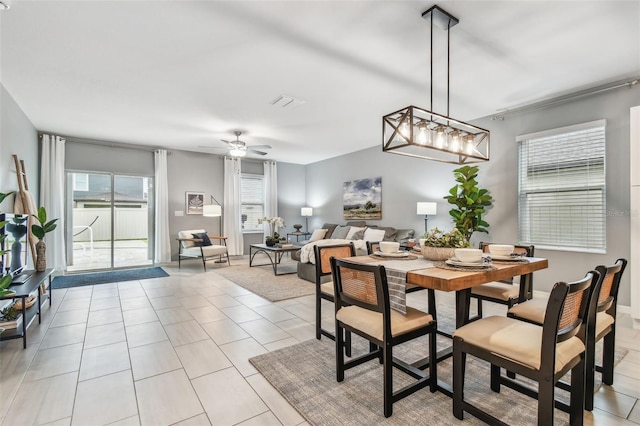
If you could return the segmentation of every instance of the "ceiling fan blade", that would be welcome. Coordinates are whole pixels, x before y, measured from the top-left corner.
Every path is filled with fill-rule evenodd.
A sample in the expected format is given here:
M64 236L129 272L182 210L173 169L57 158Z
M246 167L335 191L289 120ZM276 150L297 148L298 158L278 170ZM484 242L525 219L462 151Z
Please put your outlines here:
M231 144L232 142L222 139L220 139L221 141L227 144Z
M212 146L197 146L198 148L213 149L228 150L228 148L226 147L218 146L220 147Z
M270 149L273 148L269 145L252 145L248 147L250 148L265 149Z
M265 152L256 150L249 148L248 151L249 151L256 154L261 155L266 155L267 153Z

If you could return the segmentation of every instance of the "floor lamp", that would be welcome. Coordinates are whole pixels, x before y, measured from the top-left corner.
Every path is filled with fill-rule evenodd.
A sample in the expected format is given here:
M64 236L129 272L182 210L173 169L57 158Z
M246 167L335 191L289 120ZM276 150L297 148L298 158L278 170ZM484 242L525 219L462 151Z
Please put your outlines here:
M312 215L313 209L310 207L302 207L301 210L301 216L306 218L305 219L306 229L307 234L309 232L308 223L308 217L311 217Z
M437 202L417 202L417 214L424 215L425 225L425 235L428 231L428 215L436 215L437 211Z
M220 217L220 236L224 236L223 233L223 209L216 199L211 195L211 200L212 204L203 206L203 217ZM214 262L218 263L222 263L227 262L220 257L219 255L219 259ZM218 203L213 205L213 202Z

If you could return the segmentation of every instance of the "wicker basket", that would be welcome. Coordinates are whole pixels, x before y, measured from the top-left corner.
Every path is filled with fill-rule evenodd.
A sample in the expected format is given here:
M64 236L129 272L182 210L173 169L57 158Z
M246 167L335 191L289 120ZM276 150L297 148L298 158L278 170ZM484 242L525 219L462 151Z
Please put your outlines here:
M422 248L422 254L425 259L432 260L438 260L442 261L454 257L455 253L455 248L437 247L432 247L426 246Z
M35 304L37 299L36 295L31 294L33 295L28 295L30 296L26 298L26 308L28 308ZM13 306L16 310L22 310L22 299L17 299Z

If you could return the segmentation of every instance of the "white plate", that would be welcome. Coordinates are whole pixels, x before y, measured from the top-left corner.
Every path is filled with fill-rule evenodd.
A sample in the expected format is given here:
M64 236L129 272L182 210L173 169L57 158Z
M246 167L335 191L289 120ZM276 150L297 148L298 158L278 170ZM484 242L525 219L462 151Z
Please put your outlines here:
M376 251L374 254L381 257L400 258L409 256L409 253L405 251L401 251L388 253L384 253L380 251Z
M452 266L474 267L479 268L486 268L491 267L491 263L481 262L464 262L460 261L455 258L451 258L447 260L446 259L445 263Z
M491 258L495 260L510 261L519 261L524 259L524 257L520 256L506 256L494 255L490 255Z

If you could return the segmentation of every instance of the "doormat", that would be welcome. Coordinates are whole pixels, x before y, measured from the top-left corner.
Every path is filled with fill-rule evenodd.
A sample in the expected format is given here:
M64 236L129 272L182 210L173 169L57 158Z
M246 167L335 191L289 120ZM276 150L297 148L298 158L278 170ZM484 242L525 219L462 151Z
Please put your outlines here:
M95 273L59 276L55 277L52 282L52 288L57 289L82 286L118 282L164 277L170 275L160 267L154 267L152 268L136 269Z

